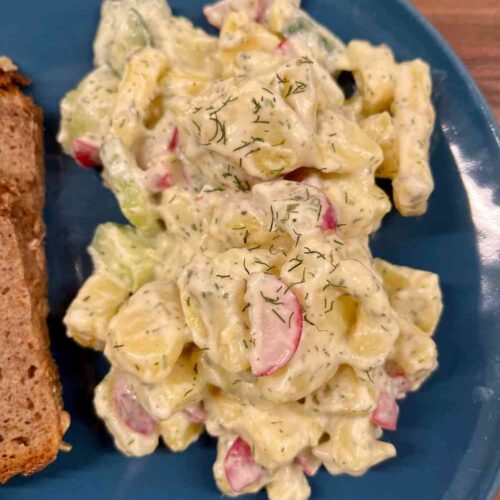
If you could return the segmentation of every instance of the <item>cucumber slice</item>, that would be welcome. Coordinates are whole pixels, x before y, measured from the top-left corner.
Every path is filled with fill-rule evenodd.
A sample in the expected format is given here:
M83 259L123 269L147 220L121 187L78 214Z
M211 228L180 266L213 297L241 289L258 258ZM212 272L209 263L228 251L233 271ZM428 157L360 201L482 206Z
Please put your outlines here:
M111 113L115 105L119 80L111 69L103 65L90 73L80 82L77 88L71 91L66 95L61 103L61 125L58 140L67 154L73 155L74 151L73 146L74 141L82 137L88 137L97 145L101 144L108 132Z
M98 266L103 265L110 274L126 286L129 290L134 292L143 285L153 280L155 272L156 256L152 241L138 233L136 229L130 226L111 223L106 223L98 227L91 246L90 251Z
M156 208L152 202L151 195L144 183L144 174L137 164L135 157L130 151L125 148L121 140L114 139L105 143L101 149L101 157L104 168L103 173L103 178L107 186L111 188L117 199L124 215L135 227L147 233L155 233L160 230Z
M298 36L303 38L314 52L319 49L329 54L339 51L345 51L345 46L338 38L312 19L304 12L297 10L296 15L286 27L283 34L288 38L293 39Z
M130 54L139 49L149 46L153 46L153 41L148 29L140 13L135 8L130 8L127 13L126 22L119 26L115 38L109 45L106 57L107 64L112 68L114 72L120 75L122 74L126 64L127 58Z

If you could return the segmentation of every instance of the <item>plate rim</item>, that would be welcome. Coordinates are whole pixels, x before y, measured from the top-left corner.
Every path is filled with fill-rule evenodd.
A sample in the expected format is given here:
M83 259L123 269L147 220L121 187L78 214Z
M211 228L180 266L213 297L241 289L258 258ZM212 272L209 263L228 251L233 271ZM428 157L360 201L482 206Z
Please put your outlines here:
M427 17L409 0L392 0L398 5L402 12L414 19L443 53L446 59L456 72L458 77L464 83L470 99L473 103L475 108L481 110L482 118L488 126L489 138L485 138L485 141L495 143L500 154L500 127L486 98L475 79L469 71L461 58L446 39ZM485 500L489 499L493 500L495 496L500 490L500 453L497 461L496 468L493 472L490 482L486 487L481 489ZM478 257L482 265L479 271L479 276L482 275L486 267L479 253ZM471 206L475 205L466 189L467 199ZM443 499L448 499L449 488L443 495ZM461 461L455 473L459 473L463 464ZM499 170L500 164L497 164L493 171ZM478 231L476 224L474 225L476 235ZM465 452L464 457L471 448L470 446ZM474 433L471 438L471 444L474 435ZM458 173L462 177L461 172Z

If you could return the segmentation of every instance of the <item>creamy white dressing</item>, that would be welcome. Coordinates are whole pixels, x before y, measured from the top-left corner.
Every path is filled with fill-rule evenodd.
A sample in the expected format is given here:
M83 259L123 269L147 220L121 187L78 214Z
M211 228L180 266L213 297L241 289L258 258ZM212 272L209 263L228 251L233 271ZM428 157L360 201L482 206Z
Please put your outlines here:
M159 435L157 431L147 436L141 434L130 429L117 414L113 395L116 372L112 371L101 382L95 389L94 404L97 415L102 418L113 437L116 447L125 455L138 457L150 454L155 450L158 444Z
M429 139L433 123L428 67L421 61L397 64L389 48L355 40L346 46L289 0L224 0L204 9L209 21L221 28L220 38L209 36L185 19L174 17L163 0L105 0L94 49L97 68L62 101L61 145L79 161L75 141L103 163L105 184L112 190L131 225L102 224L90 248L96 271L85 283L64 317L69 335L82 345L105 351L113 369L96 389L95 407L124 454L138 456L154 452L160 437L172 451L183 451L205 430L219 439L214 474L218 487L230 497L266 488L270 500L306 500L311 492L300 463L305 454L334 474L358 475L396 453L392 444L381 441L382 429L395 429L398 409L396 401L419 387L437 367L437 349L432 337L443 308L438 276L372 258L368 242L392 206L388 197L375 183L376 176L393 179L395 205L405 216L424 212L433 184L428 162ZM283 337L286 356L280 356L279 343L263 357L272 369L252 371L273 327ZM358 87L353 97L346 98L336 79L340 71L353 71ZM257 274L267 286L254 289Z

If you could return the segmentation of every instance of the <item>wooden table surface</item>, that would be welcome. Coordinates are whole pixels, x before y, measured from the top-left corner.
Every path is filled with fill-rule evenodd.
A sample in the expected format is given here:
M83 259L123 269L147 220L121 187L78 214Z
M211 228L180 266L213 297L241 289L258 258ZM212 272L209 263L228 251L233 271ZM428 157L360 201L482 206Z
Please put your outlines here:
M500 123L500 0L411 0L414 4L433 24L440 32L462 59L470 72L475 79L490 105L496 118Z

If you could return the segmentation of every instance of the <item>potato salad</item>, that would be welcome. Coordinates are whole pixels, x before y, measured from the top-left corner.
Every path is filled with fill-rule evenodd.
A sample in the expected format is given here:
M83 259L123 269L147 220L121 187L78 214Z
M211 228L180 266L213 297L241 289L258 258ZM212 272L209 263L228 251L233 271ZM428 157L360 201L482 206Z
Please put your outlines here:
M174 16L164 0L105 0L94 46L95 68L62 100L59 144L83 167L102 166L103 183L112 190L129 225L107 223L98 227L89 250L95 266L64 317L68 335L81 345L102 351L112 368L95 390L95 408L124 455L141 456L155 452L160 440L175 453L187 449L205 430L218 441L213 473L221 492L232 497L266 489L270 500L305 500L311 495L307 479L324 466L329 473L359 476L380 462L396 455L395 447L382 439L383 430L396 431L400 400L419 387L437 367L437 351L433 336L443 307L437 275L393 264L372 256L368 242L393 204L376 179L391 179L394 206L404 217L424 214L434 184L429 164L429 142L434 123L429 66L420 59L397 63L389 47L352 39L347 45L300 8L300 0L223 0L203 8L207 21L219 30L219 37L209 35L184 18Z

